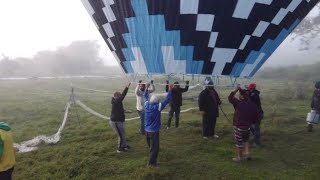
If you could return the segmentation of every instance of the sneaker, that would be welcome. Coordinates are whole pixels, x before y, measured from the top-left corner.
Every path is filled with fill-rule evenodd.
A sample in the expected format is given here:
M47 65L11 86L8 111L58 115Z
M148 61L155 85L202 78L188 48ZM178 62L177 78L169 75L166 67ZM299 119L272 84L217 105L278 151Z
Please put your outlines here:
M252 146L256 148L261 148L262 147L260 143L254 143Z
M235 157L231 159L234 160L232 161L239 163L243 161L244 160L239 159L241 158Z
M203 139L208 140L209 138L210 137L203 136Z
M153 168L158 168L158 165L156 164L148 164L148 167Z
M217 139L219 138L219 136L215 134L213 137Z
M251 155L244 155L244 159L247 160L251 160L253 159L249 156Z
M132 148L128 145L123 149L128 150Z
M119 148L117 151L117 153L127 152L126 148Z

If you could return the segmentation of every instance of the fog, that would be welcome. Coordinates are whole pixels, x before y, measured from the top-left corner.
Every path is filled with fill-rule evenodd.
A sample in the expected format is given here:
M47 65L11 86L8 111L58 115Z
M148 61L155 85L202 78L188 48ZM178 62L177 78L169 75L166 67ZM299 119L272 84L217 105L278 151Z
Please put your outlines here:
M103 62L99 55L100 48L96 41L91 41L76 41L67 46L58 48L57 50L48 51L41 51L37 53L34 57L30 58L12 58L5 56L3 56L0 62L0 76L4 77L39 76L46 76L69 75L108 75L117 74L121 73L120 68L116 67L110 68L105 67Z

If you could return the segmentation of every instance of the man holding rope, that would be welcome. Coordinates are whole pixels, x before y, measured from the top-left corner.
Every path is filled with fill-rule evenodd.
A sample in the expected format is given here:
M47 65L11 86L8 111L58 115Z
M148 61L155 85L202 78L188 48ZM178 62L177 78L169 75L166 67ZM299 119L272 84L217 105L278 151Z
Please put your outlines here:
M156 167L157 165L157 160L159 149L160 144L160 140L159 136L161 124L161 112L170 101L172 94L171 89L172 91L172 85L169 85L169 90L166 99L162 102L160 102L160 96L158 95L152 95L149 101L149 96L148 89L149 85L148 83L144 92L144 96L145 118L145 124L146 138L149 149L150 147L150 152L148 166L151 167Z
M141 135L145 135L144 118L145 114L144 107L143 98L143 94L146 88L145 84L142 84L142 80L140 80L138 85L136 86L135 91L136 98L137 100L136 104L136 108L140 117L140 133ZM149 94L155 91L155 88L153 84L153 80L151 80L151 84L149 88L147 88Z
M207 78L205 81L205 85L206 87L200 94L198 100L199 109L202 115L203 138L203 139L207 139L211 137L218 138L219 138L219 136L215 134L215 130L216 120L218 116L219 118L219 111L218 107L221 103L221 101L217 92L214 88L214 86L213 82L211 78Z
M249 147L249 143L248 143L250 132L250 127L258 120L259 112L257 107L254 103L249 100L248 94L246 90L242 90L239 85L233 92L231 92L228 98L229 102L232 104L235 109L234 117L233 119L234 133L234 137L236 142L237 152L237 157L233 158L232 160L236 162L240 162L244 160L250 160ZM235 97L235 93L239 92L239 99Z
M118 153L122 152L126 152L130 147L128 145L126 141L125 134L124 121L125 123L125 114L123 106L123 101L128 91L129 87L131 83L129 83L125 88L122 93L119 92L115 92L113 97L112 98L111 102L112 106L112 108L109 125L110 123L110 125L114 130L118 136L118 147L117 151Z
M257 107L259 111L259 116L255 124L250 129L254 137L254 143L259 147L261 146L260 139L260 128L261 120L262 120L264 115L264 111L262 109L260 97L260 90L259 92L256 88L256 84L254 83L250 83L248 87L248 93L250 101L254 103Z
M167 125L167 129L169 129L171 126L171 121L173 117L174 113L175 115L175 128L178 128L179 126L180 113L182 104L182 93L187 92L189 87L189 81L186 81L186 84L184 88L181 88L179 84L179 82L174 82L174 85L172 89L172 97L170 103L170 107L168 119ZM168 91L169 85L169 81L167 81L165 89L167 93Z

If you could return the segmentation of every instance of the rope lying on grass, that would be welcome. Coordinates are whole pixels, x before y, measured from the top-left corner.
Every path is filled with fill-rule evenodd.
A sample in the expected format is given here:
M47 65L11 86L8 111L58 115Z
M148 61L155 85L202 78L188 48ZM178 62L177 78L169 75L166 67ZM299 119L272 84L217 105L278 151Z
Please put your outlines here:
M14 142L14 147L16 150L17 148L19 153L23 153L33 151L37 149L39 144L43 142L43 143L48 144L56 144L60 139L62 130L64 129L67 119L70 106L70 105L69 101L66 106L66 110L65 111L63 120L57 132L54 134L50 136L40 135L30 140L19 143L21 144L15 143Z
M65 110L64 117L60 126L57 132L54 134L50 136L41 135L37 136L30 140L21 142L20 144L18 143L14 143L14 148L18 150L18 153L24 153L33 151L38 149L38 145L42 143L47 144L55 144L59 142L61 137L61 133L65 126L67 119L69 111L70 106L71 106L70 102L67 102ZM88 112L98 117L103 119L110 120L110 117L105 116L95 111L89 107L87 106L79 100L77 100L74 102ZM189 108L181 111L181 113L187 112L198 108L194 107L193 108ZM126 121L131 121L136 119L140 119L140 117L136 117L132 118L126 119ZM168 112L161 112L164 114L168 114Z

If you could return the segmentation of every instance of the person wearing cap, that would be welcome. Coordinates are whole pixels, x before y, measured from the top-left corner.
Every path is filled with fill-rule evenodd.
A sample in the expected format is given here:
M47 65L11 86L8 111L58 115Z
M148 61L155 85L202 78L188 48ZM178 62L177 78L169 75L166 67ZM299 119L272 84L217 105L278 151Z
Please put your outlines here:
M144 114L145 116L144 107L143 98L143 94L145 90L145 84L142 83L142 80L140 80L138 85L137 85L135 89L136 100L136 108L140 118L140 126L139 131L141 135L143 135L145 134L144 123ZM148 89L149 93L151 93L155 91L155 88L153 84L153 80L151 80L151 85Z
M110 121L109 123L116 133L118 137L118 147L117 151L118 153L122 152L126 152L130 147L131 146L128 146L125 136L125 130L124 126L125 118L125 114L123 105L123 101L128 91L129 87L131 83L129 83L125 88L122 93L118 92L115 92L114 95L111 100L112 108L111 112Z
M311 109L315 111L316 111L317 114L320 114L320 81L319 81L315 83L315 87L312 98L311 105ZM308 125L308 131L311 132L312 132L313 126L310 122Z
M246 90L242 90L239 86L235 90L231 92L228 98L229 102L232 104L235 109L234 117L233 120L234 132L234 136L236 143L237 153L237 157L233 158L233 161L238 162L240 162L244 160L250 160L249 146L248 139L249 141L250 131L250 127L257 121L259 114L258 108L253 102L249 100L248 94ZM238 91L239 93L239 98L236 98L235 95Z
M179 126L180 113L182 104L182 93L187 92L189 87L189 81L186 81L186 85L185 88L181 88L179 84L179 82L174 82L174 85L172 89L172 97L170 101L170 109L168 117L167 128L168 129L170 128L172 119L174 114L175 114L175 127L178 128ZM166 86L166 92L168 92L169 81L167 81Z
M13 144L13 140L12 133L11 129L9 125L3 122L0 122L0 180L11 180L12 178L12 173L16 162L15 160L15 156Z
M254 83L250 83L248 87L248 93L250 101L254 103L257 107L259 111L259 116L256 122L251 129L250 129L254 137L254 143L258 146L262 145L261 144L260 139L260 127L261 121L263 118L264 113L262 108L261 106L260 93L261 92L256 89L256 84Z
M214 88L214 86L213 81L209 78L208 77L205 81L205 88L200 94L198 100L198 104L200 112L202 115L202 127L203 129L202 134L204 139L207 139L211 137L218 138L219 138L219 136L215 134L215 130L216 120L218 116L219 118L219 111L218 107L221 103L221 101L217 92Z
M149 91L146 89L150 88L148 83L144 92L144 98L145 120L145 126L146 138L147 144L150 149L149 159L148 164L149 167L156 167L157 165L157 158L158 156L160 143L159 142L159 135L161 123L161 112L170 101L170 100L172 96L172 85L169 85L168 93L167 96L164 101L160 102L160 96L158 95L152 95L149 101L149 98L148 100L149 95Z

